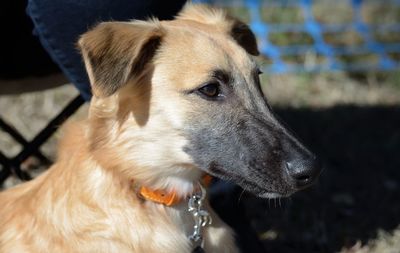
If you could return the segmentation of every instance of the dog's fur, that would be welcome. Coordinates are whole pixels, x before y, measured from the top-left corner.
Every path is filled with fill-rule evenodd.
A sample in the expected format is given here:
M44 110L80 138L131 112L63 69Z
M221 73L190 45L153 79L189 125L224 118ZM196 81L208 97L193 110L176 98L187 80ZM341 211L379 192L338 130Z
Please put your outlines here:
M188 4L174 21L142 21L102 23L82 36L79 43L92 86L93 95L87 121L70 125L60 146L58 160L47 172L34 180L0 193L0 253L30 252L34 253L55 252L150 252L191 252L192 246L188 237L193 227L192 217L187 211L186 201L171 207L140 199L132 188L132 181L150 188L176 192L180 197L186 197L192 193L195 185L204 172L236 182L246 189L264 197L285 196L300 188L286 173L284 162L289 157L308 157L312 156L274 117L260 90L256 65L251 56L258 54L255 37L246 25L220 11L203 6ZM231 230L208 208L212 215L213 223L204 230L205 252L237 252ZM222 96L208 98L200 91L203 85L217 83Z

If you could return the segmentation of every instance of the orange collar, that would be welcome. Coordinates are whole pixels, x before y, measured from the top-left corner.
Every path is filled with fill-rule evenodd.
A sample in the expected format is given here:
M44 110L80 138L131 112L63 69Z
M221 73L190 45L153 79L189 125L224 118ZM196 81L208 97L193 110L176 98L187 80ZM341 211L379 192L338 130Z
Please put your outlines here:
M138 189L138 194L144 199L152 201L156 203L162 204L166 206L171 206L177 204L182 201L183 198L182 198L178 196L177 195L175 191L169 192L167 192L163 190L152 190L149 188L142 186ZM212 178L210 175L207 174L203 176L202 180L202 184L206 187L210 185Z

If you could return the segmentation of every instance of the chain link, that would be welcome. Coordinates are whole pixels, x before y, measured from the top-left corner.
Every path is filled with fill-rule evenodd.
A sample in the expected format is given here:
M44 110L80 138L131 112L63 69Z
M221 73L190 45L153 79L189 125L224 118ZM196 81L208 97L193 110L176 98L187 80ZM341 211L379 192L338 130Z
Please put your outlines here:
M203 244L202 228L212 223L212 219L208 211L203 208L203 202L206 196L206 191L200 183L198 184L200 190L191 195L188 201L188 211L192 213L193 218L195 222L193 229L193 233L189 237L190 240L196 244L194 245L202 246Z

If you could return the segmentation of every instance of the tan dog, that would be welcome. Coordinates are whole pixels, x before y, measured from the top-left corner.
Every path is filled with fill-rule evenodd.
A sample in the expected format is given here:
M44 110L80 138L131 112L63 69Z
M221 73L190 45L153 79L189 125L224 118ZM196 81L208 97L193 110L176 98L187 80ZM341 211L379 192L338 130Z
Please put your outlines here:
M255 37L245 24L228 16L222 11L199 5L187 5L175 20L159 22L158 20L102 23L82 36L79 42L92 85L93 96L87 121L70 126L61 144L58 160L47 172L34 180L0 193L0 253L30 252L34 253L55 252L146 252L191 252L196 245L189 237L194 231L193 213L188 211L188 197L200 191L198 184L205 173L237 183L247 190L264 197L286 196L312 183L319 173L319 167L314 156L295 139L274 117L261 92L257 66L251 55L258 55ZM237 252L231 229L220 220L206 203L202 208L210 213L213 223L201 229L205 252Z

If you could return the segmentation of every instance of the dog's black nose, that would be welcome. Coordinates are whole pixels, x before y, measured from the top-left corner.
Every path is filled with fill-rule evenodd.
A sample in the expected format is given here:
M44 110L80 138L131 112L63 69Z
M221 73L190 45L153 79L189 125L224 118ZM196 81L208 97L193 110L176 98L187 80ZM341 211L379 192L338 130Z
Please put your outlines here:
M322 169L321 161L315 157L312 158L304 159L297 159L286 162L286 169L288 174L290 178L295 184L299 188L303 188L308 186L312 184L319 175Z

